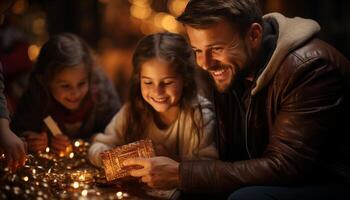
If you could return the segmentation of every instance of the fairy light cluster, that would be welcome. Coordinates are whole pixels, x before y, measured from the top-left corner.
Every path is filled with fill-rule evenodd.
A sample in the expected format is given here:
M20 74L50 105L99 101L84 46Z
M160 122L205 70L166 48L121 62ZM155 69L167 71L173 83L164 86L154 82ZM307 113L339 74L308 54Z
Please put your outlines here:
M21 168L14 173L10 173L8 169L3 167L3 163L4 156L1 154L0 161L1 166L0 173L0 199L33 199L37 200L46 199L97 199L143 199L128 194L122 183L107 183L104 174L103 170L94 167L86 160L87 150L90 144L82 140L73 141L71 152L66 152L64 156L55 154L50 151L50 148L46 148L45 152L29 155L25 166Z

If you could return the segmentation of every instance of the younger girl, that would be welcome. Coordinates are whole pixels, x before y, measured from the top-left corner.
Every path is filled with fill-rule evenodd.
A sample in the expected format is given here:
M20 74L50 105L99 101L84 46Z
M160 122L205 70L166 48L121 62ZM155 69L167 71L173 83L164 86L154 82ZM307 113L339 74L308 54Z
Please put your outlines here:
M165 155L174 158L182 159L205 158L217 158L217 151L214 144L214 134L215 122L212 104L207 100L197 95L196 85L194 79L194 58L192 50L187 44L184 38L179 35L170 33L158 33L146 37L140 41L133 56L133 74L131 82L130 97L129 102L125 104L112 120L106 128L105 133L101 133L95 136L88 155L91 162L97 166L101 166L101 152L112 148L116 146L132 142L141 139L148 138L152 140L156 147L157 154Z
M64 150L70 143L70 139L75 138L89 138L92 134L103 130L107 124L118 110L119 106L119 101L114 88L108 79L96 65L91 51L87 44L75 35L66 33L52 37L43 47L38 58L35 68L31 74L29 86L22 98L20 102L11 125L14 131L18 134L26 137L29 151L42 151L49 145L55 150L60 151ZM47 128L44 124L43 119L50 115L56 122L64 134L49 138Z

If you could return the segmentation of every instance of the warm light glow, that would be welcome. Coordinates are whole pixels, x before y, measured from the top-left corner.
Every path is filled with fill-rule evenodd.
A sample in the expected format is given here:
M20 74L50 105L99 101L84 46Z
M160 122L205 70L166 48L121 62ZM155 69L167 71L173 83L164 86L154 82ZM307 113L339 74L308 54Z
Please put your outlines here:
M140 7L149 7L152 2L152 0L129 0L130 3L136 5Z
M152 9L149 7L142 7L134 5L133 4L130 8L130 12L133 17L140 19L146 19L151 16L152 13Z
M88 191L84 189L81 193L81 195L85 197L86 195L87 197Z
M35 61L36 60L38 56L40 51L40 47L36 45L30 45L28 49L28 56L31 61ZM50 152L49 151L49 147L47 147L46 150L46 152ZM48 151L47 150L48 148Z
M75 141L74 144L75 147L79 147L80 146L80 142L79 141Z
M183 12L189 0L171 0L169 1L168 2L168 8L173 15L178 16Z
M28 176L24 176L23 179L26 183L29 179L29 177Z
M79 188L79 182L74 182L72 185L72 187L76 189Z
M45 152L48 153L50 152L50 148L48 147L46 147Z
M122 199L123 197L123 193L120 191L116 193L116 195L118 199Z
M38 18L34 20L32 24L32 32L37 35L41 35L45 33L46 27L46 23L44 19L42 18Z
M69 158L73 158L74 157L74 153L72 151L69 155Z
M167 16L164 16L161 22L162 27L166 30L169 31L177 31L177 22L174 17L170 15L165 15Z
M79 176L79 180L81 181L85 181L85 176L83 174Z
M160 28L162 28L162 21L163 19L167 14L163 12L160 12L155 15L153 20L155 25L156 26Z

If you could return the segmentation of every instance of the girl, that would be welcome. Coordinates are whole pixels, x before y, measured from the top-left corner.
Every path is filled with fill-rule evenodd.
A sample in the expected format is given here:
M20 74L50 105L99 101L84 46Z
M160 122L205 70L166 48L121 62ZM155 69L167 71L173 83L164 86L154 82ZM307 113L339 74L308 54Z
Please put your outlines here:
M38 58L36 65L30 77L29 87L23 95L13 119L12 124L13 130L18 134L26 137L29 151L41 151L50 146L57 151L61 151L70 145L70 139L75 138L89 138L92 134L102 130L112 118L119 108L119 100L112 84L96 65L92 52L85 42L73 34L66 33L52 37L43 47ZM47 129L42 120L50 115L54 119L64 134L53 137L48 137L47 133Z
M158 33L146 37L140 41L133 55L133 74L131 82L130 97L129 102L125 104L112 120L106 128L104 134L100 133L94 137L92 146L90 147L88 155L91 162L97 166L101 166L101 152L111 148L145 138L151 139L155 145L157 154L165 155L174 158L182 159L203 158L217 158L217 151L214 144L214 134L215 122L212 104L202 97L198 96L196 86L194 79L194 72L195 66L193 53L191 49L187 44L184 38L179 35L170 33Z

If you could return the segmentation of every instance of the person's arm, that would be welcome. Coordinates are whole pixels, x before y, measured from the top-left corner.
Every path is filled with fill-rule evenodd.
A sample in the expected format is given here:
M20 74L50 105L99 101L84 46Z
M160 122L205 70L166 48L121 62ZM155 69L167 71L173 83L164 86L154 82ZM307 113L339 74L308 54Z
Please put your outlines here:
M6 161L6 165L13 171L25 164L26 154L26 149L25 145L22 140L17 137L11 130L9 126L9 115L7 107L6 100L4 93L3 94L4 88L4 78L2 72L2 67L0 62L0 149L2 149L5 154Z
M168 186L178 186L183 192L198 193L220 193L232 191L237 188L249 185L280 185L293 183L307 173L311 171L315 160L322 149L328 133L330 120L335 119L342 100L343 84L334 68L326 64L319 66L318 62L314 62L312 66L304 67L300 66L298 71L290 73L289 78L284 83L280 83L279 87L284 88L280 93L281 100L280 109L276 116L274 123L269 136L270 140L266 149L261 157L248 160L232 162L225 162L217 160L193 160L183 161L179 164L169 159L159 160L157 157L152 159L130 159L125 162L126 165L134 165L136 164L144 166L143 170L137 172L134 176L141 177L151 186L165 189ZM179 170L177 173L175 169Z
M115 116L107 126L105 129L104 133L99 133L92 137L92 144L89 149L88 152L88 157L91 163L99 167L102 165L101 158L101 154L102 152L110 149L118 145L126 144L125 143L125 128L126 124L125 117L125 112L126 106L124 106Z
M139 165L144 167L137 170L133 170L130 172L131 176L141 178L139 179L150 187L162 189L172 189L178 187L179 183L179 163L167 157L160 156L162 157L142 158L134 158L128 159L123 162L123 165L126 166Z
M6 162L6 166L10 168L11 171L14 171L18 168L24 165L26 160L26 148L24 142L19 138L11 131L9 127L9 123L8 119L4 118L0 118L0 146L5 155Z
M204 97L199 97L201 103L202 109L202 117L203 123L202 130L201 134L199 138L198 153L198 158L201 159L218 159L218 152L216 147L215 138L216 121L214 111L213 105L208 100L203 98Z
M310 59L306 66L290 67L297 70L291 73L283 72L289 74L288 78L281 79L279 83L278 88L280 102L278 111L269 134L269 144L261 157L249 160L232 162L214 161L188 161L180 163L180 187L183 191L190 192L217 192L232 191L240 187L250 185L280 185L293 183L312 170L313 165L318 157L320 152L324 148L324 144L331 128L332 120L337 119L337 109L340 109L343 96L344 85L341 81L337 71L328 63Z
M48 137L46 132L37 133L37 132L30 131L26 131L23 133L23 137L25 137L28 147L28 151L31 152L40 152L38 151L44 152L46 148L47 146L48 148Z
M126 160L123 164L128 166L131 165L140 165L144 167L138 170L134 170L130 172L131 176L138 177L141 181L145 183L149 186L154 188L165 189L172 189L178 187L180 178L179 175L179 159L163 154L163 156L158 156L151 158L138 158L130 159ZM218 157L218 154L215 146L214 137L215 121L215 117L211 103L205 99L200 99L202 112L202 115L198 112L195 113L195 120L203 120L202 123L197 124L203 125L201 135L198 137L195 132L186 132L186 141L189 143L181 145L191 154L188 158L182 158L182 160L187 159L214 159ZM189 123L187 121L183 123Z

